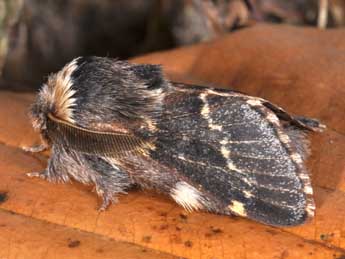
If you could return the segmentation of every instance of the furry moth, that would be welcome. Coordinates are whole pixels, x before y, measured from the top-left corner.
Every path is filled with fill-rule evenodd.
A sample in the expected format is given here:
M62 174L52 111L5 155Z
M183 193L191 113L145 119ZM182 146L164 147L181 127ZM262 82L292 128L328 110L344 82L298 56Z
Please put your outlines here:
M43 145L26 149L33 152L51 147L51 156L44 172L29 173L30 176L37 176L53 182L67 182L72 179L85 184L92 184L103 201L100 209L105 209L111 202L115 202L118 194L125 193L134 185L155 190L168 195L187 210L203 210L221 214L243 216L269 225L288 226L301 224L314 214L313 192L304 161L308 154L308 142L305 134L311 131L321 131L324 126L316 120L303 117L292 116L279 107L266 100L233 91L187 85L166 80L159 66L133 64L108 58L96 57L78 57L68 64L57 73L50 76L47 83L43 85L31 110L32 126L41 133Z

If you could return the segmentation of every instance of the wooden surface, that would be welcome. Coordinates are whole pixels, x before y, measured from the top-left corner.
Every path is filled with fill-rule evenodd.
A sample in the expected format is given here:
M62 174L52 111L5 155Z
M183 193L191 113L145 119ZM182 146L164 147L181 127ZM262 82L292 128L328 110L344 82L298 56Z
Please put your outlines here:
M6 211L1 209L0 214L1 223L0 224L0 258L62 258L66 259L83 258L120 258L143 259L157 259L166 258L172 259L176 257L154 251L138 246L122 242L117 242L109 238L91 233L81 231L68 227L50 223L40 220Z
M316 214L314 220L300 227L286 228L274 228L236 217L228 217L198 212L188 214L167 198L150 192L132 191L129 195L121 196L118 203L101 214L95 209L99 201L90 188L75 183L54 185L38 179L30 179L25 176L26 172L41 170L45 167L48 154L31 155L21 151L20 146L38 143L38 137L32 130L26 115L34 94L0 91L0 259L19 258L168 258L177 257L211 259L235 259L266 258L271 259L300 258L345 259L345 72L345 57L342 53L345 40L344 31L319 32L311 29L298 29L290 27L258 26L250 29L245 29L214 42L163 53L154 54L138 58L136 62L157 63L164 64L166 72L171 78L196 82L207 82L237 89L250 94L266 98L292 112L320 118L329 127L325 133L312 135L312 155L308 162L315 192Z

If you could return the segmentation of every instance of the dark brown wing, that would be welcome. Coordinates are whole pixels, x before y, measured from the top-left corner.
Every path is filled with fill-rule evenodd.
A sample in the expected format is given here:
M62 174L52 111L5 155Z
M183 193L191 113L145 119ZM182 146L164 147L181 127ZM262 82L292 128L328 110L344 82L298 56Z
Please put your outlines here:
M205 194L211 199L215 199L234 214L246 217L273 225L295 225L304 222L309 215L313 215L314 206L312 196L312 189L302 156L298 153L294 144L287 133L277 115L276 110L270 109L264 105L264 100L229 91L221 91L205 88L177 88L176 93L168 97L166 101L165 113L158 125L159 130L157 134L156 149L151 151L151 156L168 167L176 168L183 179L188 179L188 183Z

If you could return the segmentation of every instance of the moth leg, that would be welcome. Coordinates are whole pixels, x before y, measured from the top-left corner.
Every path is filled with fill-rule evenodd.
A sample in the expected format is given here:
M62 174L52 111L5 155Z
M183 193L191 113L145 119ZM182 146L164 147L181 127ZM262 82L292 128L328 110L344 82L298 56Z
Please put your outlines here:
M23 146L22 149L23 150L27 152L33 153L37 153L42 152L48 149L48 146L43 144L39 144L41 145L29 146Z
M27 176L32 178L34 177L38 177L47 181L55 183L60 182L67 182L69 179L70 178L66 175L68 174L62 174L58 172L57 171L56 165L54 165L54 160L49 162L48 167L44 170L40 172L31 172L26 174Z
M132 184L127 174L123 173L119 171L113 171L115 170L106 173L111 174L111 176L102 176L96 179L95 185L95 189L98 196L102 199L102 203L98 208L99 211L103 211L107 209L111 205L109 204L114 204L118 202L117 195L120 194L127 194L126 189Z
M111 200L103 197L103 199L102 204L98 207L98 211L101 212L105 211L110 205L111 204ZM115 203L114 201L113 203Z
M88 155L84 157L86 162L89 169L90 175L92 175L93 181L95 185L95 190L98 195L102 200L102 204L98 208L99 211L104 211L109 207L111 203L117 203L117 195L122 193L126 194L126 189L128 189L133 183L128 174L124 172L114 164L111 163L100 157Z
M53 147L51 156L49 160L48 161L48 165L46 169L44 171L40 172L33 172L27 173L27 176L32 177L38 177L54 183L61 182L66 182L70 179L67 173L68 169L71 164L70 160L67 156L62 150L55 147Z
M113 204L117 203L118 200L116 196L121 193L126 193L125 191L125 187L119 186L115 188L113 187L115 186L111 186L111 183L108 184L103 181L106 179L102 179L97 181L95 186L96 192L101 199L102 201L98 208L99 211L105 211L113 202Z
M47 177L47 174L45 170L44 171L38 172L34 172L26 173L27 176L31 178L38 177L44 179L48 178Z
M110 205L112 202L113 204L117 203L118 199L116 198L115 193L110 193L106 191L100 190L101 189L97 190L96 190L99 196L101 196L102 200L102 203L99 205L98 210L99 211L105 211ZM97 189L97 187L95 188Z

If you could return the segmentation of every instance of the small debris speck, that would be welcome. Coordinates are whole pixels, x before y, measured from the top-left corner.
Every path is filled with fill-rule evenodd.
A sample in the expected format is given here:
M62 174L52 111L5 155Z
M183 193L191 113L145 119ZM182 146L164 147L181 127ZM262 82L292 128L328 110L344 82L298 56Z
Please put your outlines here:
M143 236L142 241L146 243L150 243L152 238L151 236Z
M4 191L0 191L0 204L5 202L8 198L8 192Z
M217 228L211 227L211 231L215 234L219 234L224 232L219 228Z
M74 248L79 246L81 242L78 240L69 240L68 247L70 248Z
M188 218L187 215L183 214L180 214L179 216L181 221L183 222L187 222Z
M161 225L160 225L159 229L162 230L168 229L169 227L169 225L165 224Z
M331 234L320 234L320 239L323 241L327 241L333 237L334 235L334 233L329 233Z
M267 229L266 232L272 235L276 235L279 233L276 231L271 229Z
M184 245L187 247L192 247L193 245L192 241L188 240L184 242Z

